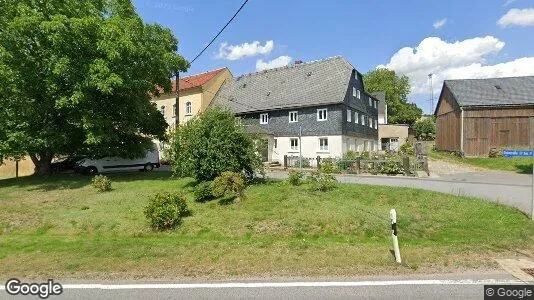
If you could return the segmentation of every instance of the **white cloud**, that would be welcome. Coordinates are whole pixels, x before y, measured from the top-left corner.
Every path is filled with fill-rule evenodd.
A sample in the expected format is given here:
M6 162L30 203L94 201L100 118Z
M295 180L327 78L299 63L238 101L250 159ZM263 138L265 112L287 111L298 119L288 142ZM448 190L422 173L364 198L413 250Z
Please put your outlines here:
M292 58L288 56L281 56L279 57L267 62L265 62L261 59L259 59L256 63L256 70L259 71L286 66L291 62Z
M497 24L504 28L505 27L514 26L534 26L534 8L528 8L524 9L511 9L504 15L498 20Z
M433 27L436 29L439 29L443 27L447 22L448 21L447 18L443 18L443 19L438 20L433 23Z
M270 53L274 48L274 40L268 40L263 47L259 41L255 41L251 43L246 42L240 45L228 45L228 43L222 43L219 48L216 58L220 59L233 60L237 60L241 59L245 57L251 57L259 55L265 55Z
M411 86L411 97L420 100L418 105L428 111L428 96L430 91L428 74L433 73L434 104L436 103L444 80L449 79L484 78L517 76L534 76L534 57L524 57L491 65L486 63L486 58L499 53L504 48L505 43L492 36L470 38L462 41L447 42L435 37L429 37L420 42L415 48L407 47L401 49L393 55L387 64L378 66L395 70L399 74L406 75L410 78Z

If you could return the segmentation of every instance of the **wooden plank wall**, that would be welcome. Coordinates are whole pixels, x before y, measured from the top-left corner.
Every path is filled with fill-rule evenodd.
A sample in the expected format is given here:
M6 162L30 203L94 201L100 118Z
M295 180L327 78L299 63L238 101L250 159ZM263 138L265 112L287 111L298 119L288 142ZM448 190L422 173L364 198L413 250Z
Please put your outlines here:
M531 134L530 123L529 117L534 117L534 108L494 108L490 109L464 110L464 151L466 156L487 156L491 148L497 148L501 149L506 148L529 148L533 142L530 138Z
M446 86L445 86L442 92L437 110L436 123L436 138L435 145L436 149L450 151L460 151L460 131L461 127L460 118L461 112L452 94Z

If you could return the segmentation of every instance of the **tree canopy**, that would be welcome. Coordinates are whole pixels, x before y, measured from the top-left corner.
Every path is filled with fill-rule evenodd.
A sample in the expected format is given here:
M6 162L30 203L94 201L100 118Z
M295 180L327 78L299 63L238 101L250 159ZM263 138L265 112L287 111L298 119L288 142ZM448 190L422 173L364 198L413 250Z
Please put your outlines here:
M423 119L418 120L414 125L413 128L415 135L415 137L419 140L421 140L430 141L435 139L436 129L436 123L434 118L433 116L431 117L427 117Z
M108 156L137 157L150 147L152 139L164 137L167 125L163 117L149 101L151 95L158 95L157 86L170 89L170 78L178 71L185 71L189 64L177 52L178 42L170 30L155 24L145 24L137 14L130 0L60 0L50 1L28 0L0 0L0 106L0 159L20 155L29 155L36 166L36 173L47 173L51 159L56 155L86 154L98 157Z
M181 177L192 177L199 181L208 181L214 179L226 171L241 173L244 172L249 179L255 176L256 172L260 170L262 165L259 149L259 143L255 142L253 136L245 132L244 127L237 121L232 113L221 108L213 107L182 125L176 128L173 136L168 154L175 174Z
M366 91L370 93L375 92L384 91L386 94L386 102L388 111L388 123L397 124L407 124L412 125L422 116L422 111L416 104L407 102L407 97L410 92L410 84L407 76L398 76L395 71L384 68L378 68L364 75L364 83Z

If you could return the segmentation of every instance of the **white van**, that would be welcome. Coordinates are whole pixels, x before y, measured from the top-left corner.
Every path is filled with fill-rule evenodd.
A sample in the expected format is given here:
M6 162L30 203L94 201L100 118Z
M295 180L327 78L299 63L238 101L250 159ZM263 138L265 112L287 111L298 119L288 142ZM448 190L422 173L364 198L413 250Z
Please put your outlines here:
M159 153L157 149L149 150L144 157L136 159L132 159L113 157L109 157L98 159L83 158L76 163L75 171L80 173L89 174L93 174L119 171L138 170L151 171L155 168L160 168Z

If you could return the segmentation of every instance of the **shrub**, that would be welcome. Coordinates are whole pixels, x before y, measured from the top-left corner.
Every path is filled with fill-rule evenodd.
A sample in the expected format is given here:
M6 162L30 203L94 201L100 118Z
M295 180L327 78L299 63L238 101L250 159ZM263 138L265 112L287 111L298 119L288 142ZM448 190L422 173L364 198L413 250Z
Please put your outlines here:
M212 190L213 196L218 197L231 197L234 199L242 199L245 187L245 183L242 175L234 172L223 172L219 177L215 178L212 184Z
M159 193L149 199L149 203L144 210L144 214L149 221L152 228L156 230L165 230L177 228L181 223L183 218L189 215L190 213L187 207L186 201L183 195L167 193Z
M358 156L358 152L357 152L353 150L348 150L343 156L344 159L349 160L355 160Z
M301 184L304 176L303 172L292 170L289 172L288 179L289 183L294 186L297 186Z
M351 166L353 162L352 160L351 160L342 159L337 162L337 168L342 171L344 171L348 170Z
M212 182L200 182L195 188L194 193L195 201L200 202L205 202L211 200L215 198L213 195L212 190Z
M385 163L381 164L379 169L380 173L385 174L392 174L390 175L398 174L402 174L403 172L402 162L397 159L394 157L387 157Z
M418 140L429 141L430 141L435 139L436 127L435 121L433 117L429 117L421 120L416 121L414 125L413 124L413 128L415 135L415 136Z
M111 191L111 181L107 176L101 175L97 175L93 177L92 182L92 186L100 192L104 192Z
M369 158L370 156L370 152L368 151L363 151L361 155L362 158Z
M245 132L244 126L239 124L232 112L215 107L209 109L200 115L182 125L178 126L173 135L171 144L166 154L169 158L175 175L182 177L192 177L199 181L208 181L212 180L226 171L244 173L247 179L253 179L257 173L261 173L263 167L260 154L264 143L256 142L253 136Z
M334 175L321 172L312 172L309 177L308 179L311 184L312 190L317 191L325 192L329 191L333 189L337 186L337 181Z
M414 149L412 143L408 140L403 144L402 144L400 148L400 152L410 156L414 155Z
M319 169L322 172L328 174L334 173L335 169L335 166L332 160L330 159L323 159L320 164Z

